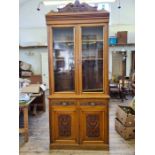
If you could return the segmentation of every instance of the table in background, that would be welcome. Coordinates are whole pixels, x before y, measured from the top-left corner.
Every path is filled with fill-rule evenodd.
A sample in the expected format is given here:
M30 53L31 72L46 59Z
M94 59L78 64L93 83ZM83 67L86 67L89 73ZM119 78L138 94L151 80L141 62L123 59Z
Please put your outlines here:
M21 111L23 111L24 126L23 128L19 128L19 133L24 134L25 140L26 143L28 140L28 113L29 107L31 107L32 105L33 109L33 115L36 115L37 113L37 109L43 111L44 113L46 109L45 102L45 92L41 91L40 93L36 94L32 94L32 95L29 101L23 103L19 103L20 112Z
M25 142L29 141L28 140L28 110L30 103L32 103L35 99L37 97L30 97L32 98L28 101L23 103L19 103L19 104L20 111L23 111L24 121L24 127L23 128L19 128L19 133L24 134Z

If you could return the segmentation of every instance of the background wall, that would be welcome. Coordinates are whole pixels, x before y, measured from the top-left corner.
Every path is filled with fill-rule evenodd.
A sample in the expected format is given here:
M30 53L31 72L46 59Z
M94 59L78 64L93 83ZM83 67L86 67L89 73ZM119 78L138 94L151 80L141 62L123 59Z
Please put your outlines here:
M133 50L134 52L135 48L134 46L129 46L131 47L124 46L126 47L110 47L109 50L109 80L112 76L112 52L126 51L127 52L126 65L126 76L129 76L130 75L131 67L131 54Z
M46 14L52 10L57 10L57 6L47 6L49 7L42 5L40 7L41 11L37 11L37 9L39 2L38 0L30 0L24 1L26 0L19 0L21 1L20 5L19 16L19 21L20 35L19 37L20 45L27 44L34 44L34 45L38 44L47 45L47 34L46 29L45 14ZM115 35L117 31L128 31L128 43L134 43L135 41L135 36L134 38L135 30L135 25L134 27L135 21L135 0L120 0L121 4L121 9L118 9L118 0L115 1L117 2L113 3L109 3L110 5L111 10L110 15L110 22L109 35L111 36Z
M47 45L47 35L45 18L45 14L52 10L56 10L57 6L50 6L46 7L42 5L40 7L41 11L37 11L37 8L40 1L36 0L20 0L19 21L20 36L19 37L19 45L24 46ZM135 41L135 0L120 0L121 4L121 9L118 9L118 0L115 1L117 2L113 3L109 3L110 5L111 10L110 15L109 32L109 36L115 36L118 30L119 31L128 31L128 43L134 43ZM24 61L31 64L32 66L32 71L36 74L41 74L41 54L42 52L46 52L48 51L46 47L44 48L31 48L19 49L19 56L20 60ZM127 76L130 73L131 51L134 50L134 47L110 47L109 52L109 75L111 79L112 65L112 51L119 51L126 50L127 52Z
M48 49L46 48L29 48L25 49L20 49L19 58L20 60L28 63L32 65L32 72L37 75L42 73L41 64L42 66L41 57L41 53L48 53Z
M45 46L45 48L30 48L20 49L19 58L20 60L28 63L32 65L32 70L34 74L40 74L42 73L41 66L42 62L41 61L41 53L47 53L48 55L48 50ZM122 51L127 51L126 68L126 75L128 76L130 75L131 63L131 53L134 49L135 50L134 46L129 47L125 46L127 47L110 47L109 50L109 78L111 78L112 70L112 53L113 51L117 52Z

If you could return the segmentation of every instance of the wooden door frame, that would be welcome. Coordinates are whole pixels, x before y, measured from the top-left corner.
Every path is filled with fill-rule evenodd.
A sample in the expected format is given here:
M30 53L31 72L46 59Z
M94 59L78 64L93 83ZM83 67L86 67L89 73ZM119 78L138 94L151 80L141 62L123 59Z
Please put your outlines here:
M131 53L131 75L134 71L135 73L135 51L134 49Z
M48 91L50 91L50 95L59 94L57 95L62 94L78 94L78 66L77 57L78 47L76 43L76 36L78 32L76 30L77 25L72 24L68 24L66 25L52 25L48 26L48 34L51 34L49 35L48 36L48 42L49 50L48 48L49 52L48 50L49 58L49 88L52 88ZM75 91L68 91L64 92L64 91L55 92L55 87L54 89L55 84L54 79L54 65L53 61L54 63L53 53L54 49L53 48L53 32L52 28L65 28L63 27L67 28L65 27L71 27L73 28L74 44L74 54L75 70L74 74L75 76L74 83L75 87Z
M108 51L108 24L104 23L92 24L87 23L89 24L78 24L78 30L79 36L78 41L79 39L78 44L79 50L78 57L78 61L80 65L79 66L79 93L82 94L109 94L109 85L108 68L109 64L108 63L109 56ZM101 92L83 92L82 89L82 40L81 36L82 36L81 28L84 27L94 27L92 26L96 27L99 26L103 26L103 91Z
M124 52L125 57L125 61L123 61L123 58L121 62L122 70L121 77L122 75L126 76L126 64L127 58L126 60L127 52L128 51L117 51L115 52L121 54L121 56ZM113 58L113 54L115 51L113 51L112 54L112 60ZM112 67L113 65L113 59L112 61ZM113 71L112 69L112 73L113 75Z

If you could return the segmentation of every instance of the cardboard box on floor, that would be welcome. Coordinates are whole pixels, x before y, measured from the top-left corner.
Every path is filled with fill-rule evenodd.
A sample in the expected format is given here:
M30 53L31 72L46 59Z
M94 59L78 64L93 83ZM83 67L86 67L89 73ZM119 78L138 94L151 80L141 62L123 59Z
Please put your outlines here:
M115 125L115 129L125 140L130 139L134 139L135 137L135 112L133 104L129 103L129 105L128 106L120 105L117 106L116 114ZM136 101L135 100L133 97L132 103Z
M130 139L134 139L135 137L135 127L125 127L116 117L115 122L115 130L126 140Z
M135 112L135 96L129 104L129 105Z
M116 116L121 123L126 127L134 127L135 125L135 111L129 106L118 105L116 112Z

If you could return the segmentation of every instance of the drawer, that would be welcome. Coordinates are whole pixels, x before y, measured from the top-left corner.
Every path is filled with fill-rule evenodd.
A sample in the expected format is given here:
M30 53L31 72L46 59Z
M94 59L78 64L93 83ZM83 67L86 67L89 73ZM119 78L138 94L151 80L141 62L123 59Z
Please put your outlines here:
M92 106L90 107L99 106L106 106L107 104L105 102L101 101L92 101L88 100L90 101L82 101L80 102L80 106Z
M69 106L73 106L77 105L75 101L61 100L57 101L59 100L55 101L51 101L50 103L50 106L62 106L66 107Z

